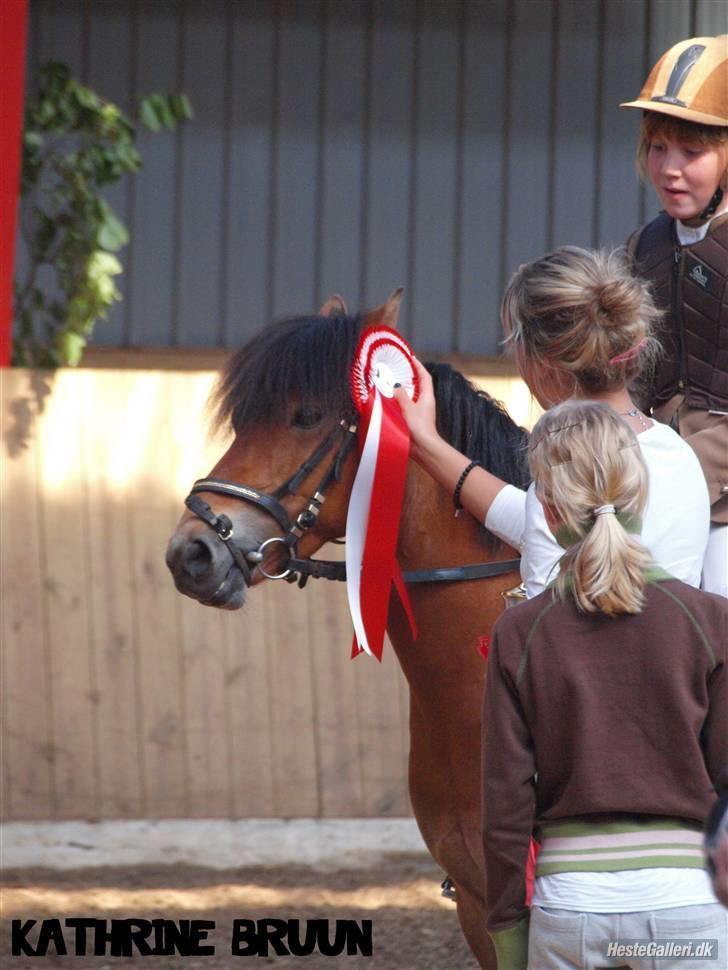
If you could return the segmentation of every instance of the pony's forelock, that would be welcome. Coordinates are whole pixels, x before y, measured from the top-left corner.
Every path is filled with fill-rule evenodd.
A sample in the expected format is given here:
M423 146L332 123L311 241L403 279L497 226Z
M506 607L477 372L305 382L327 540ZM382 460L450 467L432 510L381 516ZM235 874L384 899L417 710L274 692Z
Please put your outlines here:
M229 360L212 395L213 420L216 427L231 426L236 433L248 424L278 424L286 420L292 402L304 406L315 405L327 413L350 414L355 410L349 388L349 370L362 325L362 316L303 316L283 320L261 331Z

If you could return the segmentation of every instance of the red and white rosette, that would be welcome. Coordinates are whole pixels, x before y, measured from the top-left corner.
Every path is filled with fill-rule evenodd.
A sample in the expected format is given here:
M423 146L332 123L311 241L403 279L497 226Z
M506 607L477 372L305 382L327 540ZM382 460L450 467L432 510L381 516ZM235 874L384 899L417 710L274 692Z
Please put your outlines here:
M359 432L360 460L349 503L346 530L346 561L348 601L354 629L353 657L365 652L381 660L392 585L396 588L410 621L414 637L416 631L407 593L396 558L396 550L410 444L409 432L393 393L395 383L400 384L414 400L418 395L418 382L411 349L397 332L385 326L373 326L363 332L353 360L351 376L352 396L361 416Z

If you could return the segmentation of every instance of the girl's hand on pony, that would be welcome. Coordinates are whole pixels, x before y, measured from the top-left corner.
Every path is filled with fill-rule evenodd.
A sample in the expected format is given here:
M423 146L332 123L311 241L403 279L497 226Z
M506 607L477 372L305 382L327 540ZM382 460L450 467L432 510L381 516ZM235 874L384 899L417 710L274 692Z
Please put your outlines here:
M413 358L419 384L419 393L417 401L412 401L403 387L395 387L393 395L400 407L404 419L410 432L413 457L417 458L420 451L425 450L440 437L436 425L436 405L433 382L430 374L417 358Z

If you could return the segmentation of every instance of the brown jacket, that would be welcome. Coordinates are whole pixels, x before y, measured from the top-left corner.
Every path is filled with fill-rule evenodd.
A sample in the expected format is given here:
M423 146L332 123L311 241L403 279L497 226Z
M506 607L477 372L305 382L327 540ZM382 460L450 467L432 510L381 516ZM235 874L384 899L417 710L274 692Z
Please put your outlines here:
M531 834L543 824L573 820L609 820L632 816L675 819L701 826L716 797L712 788L728 765L728 599L696 590L658 570L647 584L644 612L634 616L585 615L577 610L572 599L560 601L552 589L502 614L493 631L487 671L483 724L483 832L487 879L488 929L497 945L524 925L527 914L524 876Z

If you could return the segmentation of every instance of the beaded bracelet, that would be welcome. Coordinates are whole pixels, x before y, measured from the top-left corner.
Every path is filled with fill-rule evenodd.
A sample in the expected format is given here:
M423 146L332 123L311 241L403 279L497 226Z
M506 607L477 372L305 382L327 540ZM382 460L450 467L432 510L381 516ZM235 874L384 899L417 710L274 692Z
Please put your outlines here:
M463 486L467 477L474 467L482 467L482 464L478 460L473 460L463 470L455 486L453 494L453 503L455 510L455 516L458 516L463 507L460 501L460 497Z

